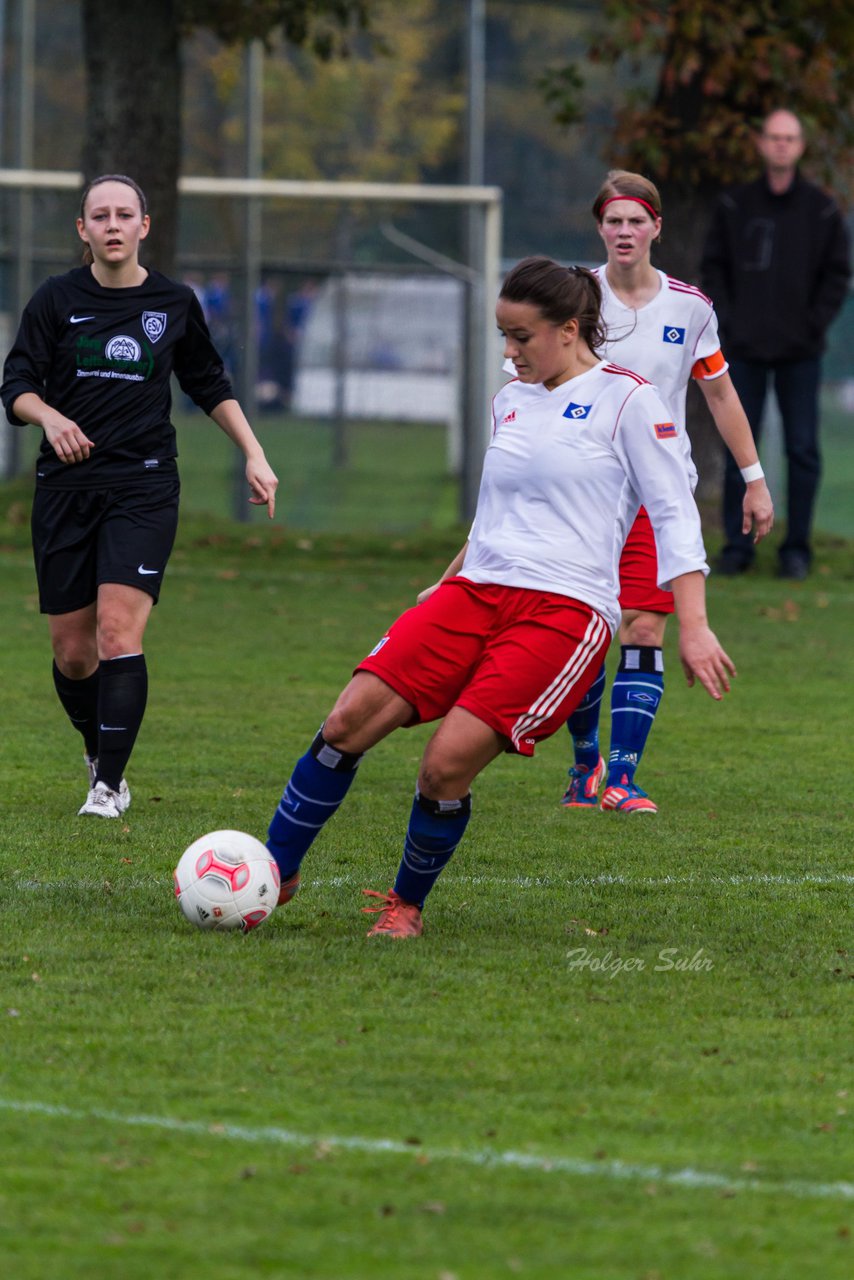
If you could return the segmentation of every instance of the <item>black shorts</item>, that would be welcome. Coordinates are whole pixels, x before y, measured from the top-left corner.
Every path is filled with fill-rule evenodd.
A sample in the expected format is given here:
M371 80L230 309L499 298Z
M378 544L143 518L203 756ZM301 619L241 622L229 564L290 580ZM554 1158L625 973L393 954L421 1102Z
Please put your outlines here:
M41 612L53 615L75 611L95 602L100 584L113 583L137 587L151 595L156 603L166 565L174 543L178 519L179 481L177 477L152 483L83 490L36 489L32 513L32 540Z

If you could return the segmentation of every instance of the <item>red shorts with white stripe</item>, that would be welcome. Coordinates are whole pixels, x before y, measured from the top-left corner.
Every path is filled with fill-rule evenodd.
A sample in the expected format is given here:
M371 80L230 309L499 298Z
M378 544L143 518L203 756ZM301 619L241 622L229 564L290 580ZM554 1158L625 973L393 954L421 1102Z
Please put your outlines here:
M493 584L478 584L457 576L445 581L427 600L402 614L367 658L355 669L375 673L414 707L420 723L443 717L455 704L467 710L510 741L510 750L531 757L536 743L555 732L577 706L599 672L611 638L607 623L590 606L562 595Z
M676 609L672 592L662 590L657 586L658 566L653 529L645 508L641 506L624 545L619 564L620 593L619 600L620 608L670 614Z

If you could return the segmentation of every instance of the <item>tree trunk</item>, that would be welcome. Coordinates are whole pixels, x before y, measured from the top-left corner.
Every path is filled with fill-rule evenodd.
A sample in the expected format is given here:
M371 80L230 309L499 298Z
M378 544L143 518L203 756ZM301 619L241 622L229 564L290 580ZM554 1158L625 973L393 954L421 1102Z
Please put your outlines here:
M86 130L81 163L86 181L103 173L123 173L133 178L145 191L152 220L151 232L142 247L142 260L169 275L174 272L178 213L177 183L180 159L181 97L181 45L176 0L148 0L142 4L118 5L102 0L82 0L83 32L88 90Z

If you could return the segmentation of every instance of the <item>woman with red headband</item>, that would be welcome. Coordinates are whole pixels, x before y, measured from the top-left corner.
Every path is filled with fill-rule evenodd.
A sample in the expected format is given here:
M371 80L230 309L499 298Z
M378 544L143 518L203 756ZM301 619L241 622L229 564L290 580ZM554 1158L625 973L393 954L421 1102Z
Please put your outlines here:
M637 372L657 387L673 421L660 427L677 435L696 483L685 419L687 385L693 377L703 394L719 432L746 481L742 530L761 540L773 526L773 506L746 415L734 389L719 344L716 317L710 300L694 287L671 278L651 264L651 246L660 237L662 222L661 198L654 184L638 173L611 170L594 201L593 210L607 253L607 262L596 271L603 293L602 317L607 329L606 355L614 363ZM621 657L611 692L611 746L607 767L599 748L599 713L605 685L604 668L567 725L573 738L575 758L562 804L568 808L595 808L599 803L599 790L608 772L601 808L624 813L658 811L655 802L634 782L636 770L663 694L663 643L667 618L675 610L672 593L659 587L655 541L648 516L642 507L625 543L620 563Z

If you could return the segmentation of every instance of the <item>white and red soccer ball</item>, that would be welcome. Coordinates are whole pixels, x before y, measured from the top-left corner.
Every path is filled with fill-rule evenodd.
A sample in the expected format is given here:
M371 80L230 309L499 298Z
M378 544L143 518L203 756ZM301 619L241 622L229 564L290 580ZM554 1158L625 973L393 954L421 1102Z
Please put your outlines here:
M191 923L204 930L238 930L248 932L262 924L271 914L277 905L281 878L277 865L265 846L253 836L235 830L222 830L208 833L192 843L183 853L174 872L175 893L182 912Z

